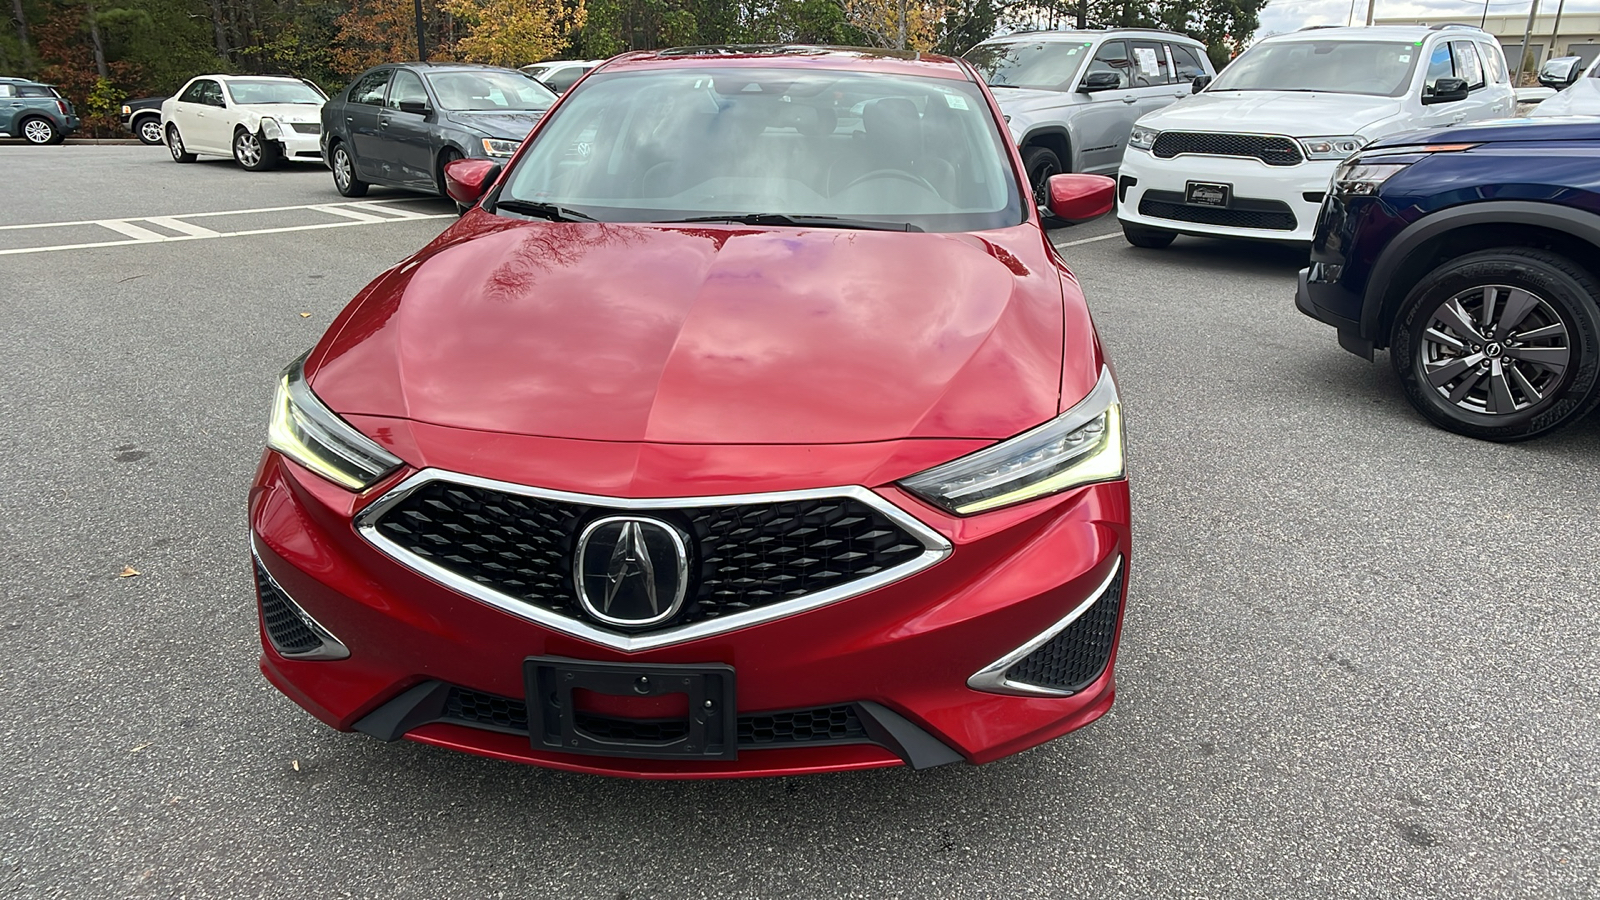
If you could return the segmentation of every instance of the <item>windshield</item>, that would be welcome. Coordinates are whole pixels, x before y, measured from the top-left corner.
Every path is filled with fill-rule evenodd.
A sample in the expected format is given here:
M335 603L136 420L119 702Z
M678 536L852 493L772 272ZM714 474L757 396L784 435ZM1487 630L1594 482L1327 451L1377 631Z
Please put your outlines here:
M253 81L229 80L226 87L236 104L322 104L325 98L312 87L302 82L269 80Z
M881 227L933 231L979 230L1019 224L1025 216L1002 136L978 86L965 81L874 73L749 68L695 69L599 74L582 83L540 131L507 178L496 202L511 208L515 202L550 204L603 221L667 221L747 216L834 217Z
M1411 43L1355 41L1327 41L1298 40L1279 43L1261 43L1245 52L1218 75L1209 91L1310 91L1395 97L1405 94L1422 47Z
M1073 80L1092 46L1090 42L1027 41L979 44L964 55L990 86L1066 91L1071 89Z
M426 76L443 109L459 111L541 111L549 108L557 99L552 92L526 75L507 71L475 70L438 72L430 73Z

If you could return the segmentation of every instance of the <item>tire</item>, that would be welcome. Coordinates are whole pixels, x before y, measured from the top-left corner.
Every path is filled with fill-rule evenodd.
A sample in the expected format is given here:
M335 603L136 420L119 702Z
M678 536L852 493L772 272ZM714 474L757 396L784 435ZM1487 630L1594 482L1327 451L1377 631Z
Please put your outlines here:
M1136 247L1148 249L1162 249L1171 245L1176 237L1175 232L1122 222L1121 224L1124 236L1127 242Z
M1026 174L1033 193L1033 198L1041 218L1053 218L1048 205L1049 198L1048 181L1049 176L1063 173L1061 161L1055 152L1047 148L1034 146L1025 149L1022 155Z
M1468 437L1501 442L1528 440L1576 421L1600 403L1600 281L1565 257L1534 248L1508 247L1476 252L1445 263L1428 274L1413 288L1397 312L1391 331L1391 361L1412 407L1436 426Z
M197 158L194 153L187 152L176 125L168 124L166 131L166 142L173 160L178 163L193 163Z
M28 143L38 146L58 144L64 140L64 135L46 118L35 116L24 119L19 124L19 133Z
M260 135L241 127L236 129L232 143L233 155L237 163L247 171L256 172L276 167L281 159L281 151L277 143L266 139Z
M136 120L133 129L135 134L144 145L159 145L164 144L161 125L158 115L146 115Z
M366 195L369 185L356 177L353 157L343 142L335 142L332 146L329 158L336 190L344 197L360 198Z
M440 196L455 203L458 216L464 215L471 208L456 201L448 195L444 173L444 168L450 163L463 158L463 154L452 148L446 148L440 155L436 172L436 178L437 186Z

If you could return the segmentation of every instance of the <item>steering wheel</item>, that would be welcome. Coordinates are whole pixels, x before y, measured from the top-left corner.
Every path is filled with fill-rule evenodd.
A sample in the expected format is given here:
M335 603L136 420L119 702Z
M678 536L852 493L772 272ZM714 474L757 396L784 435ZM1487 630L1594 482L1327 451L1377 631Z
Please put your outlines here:
M847 190L865 181L881 178L892 178L910 182L923 188L931 193L938 194L938 190L928 181L912 173L898 169L879 169L869 171L850 181L842 190Z

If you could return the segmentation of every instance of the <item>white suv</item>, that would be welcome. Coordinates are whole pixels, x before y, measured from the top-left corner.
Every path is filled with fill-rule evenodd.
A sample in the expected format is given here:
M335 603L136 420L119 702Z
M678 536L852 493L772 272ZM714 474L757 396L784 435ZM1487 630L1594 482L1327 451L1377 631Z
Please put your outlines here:
M964 55L991 88L1020 151L1040 210L1047 209L1047 178L1065 172L1115 174L1135 120L1192 94L1191 82L1215 74L1203 44L1184 35L1155 29L1116 29L1018 33L983 41Z
M1141 247L1167 247L1177 233L1309 243L1318 211L1337 165L1372 140L1399 132L1511 116L1516 102L1501 47L1489 34L1473 26L1316 28L1264 39L1237 58L1200 93L1137 121L1118 174L1118 215L1128 242Z

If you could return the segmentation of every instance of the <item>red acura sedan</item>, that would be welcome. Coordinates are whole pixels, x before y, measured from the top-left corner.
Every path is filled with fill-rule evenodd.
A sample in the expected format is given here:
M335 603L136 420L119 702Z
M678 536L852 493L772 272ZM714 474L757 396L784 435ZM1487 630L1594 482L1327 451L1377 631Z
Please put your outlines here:
M1048 241L997 107L970 66L943 56L801 47L636 52L603 65L565 96L507 164L465 159L447 167L451 195L474 208L424 249L376 278L280 379L249 511L267 679L329 726L568 770L640 777L729 777L992 761L1081 727L1109 709L1129 558L1129 506L1119 394L1078 284ZM1109 210L1113 184L1100 176L1060 175L1051 183L1050 210L1069 220Z

